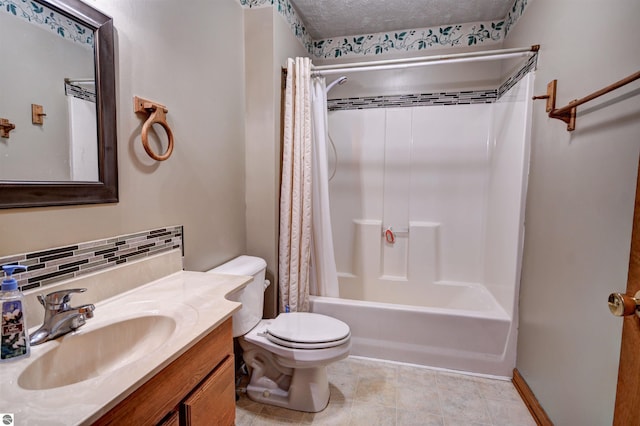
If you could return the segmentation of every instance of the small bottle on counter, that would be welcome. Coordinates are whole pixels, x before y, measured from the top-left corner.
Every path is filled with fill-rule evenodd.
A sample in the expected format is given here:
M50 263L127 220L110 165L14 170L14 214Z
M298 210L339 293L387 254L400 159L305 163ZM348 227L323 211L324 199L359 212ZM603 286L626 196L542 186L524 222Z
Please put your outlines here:
M5 273L5 278L2 282L0 293L0 303L2 316L1 323L1 343L0 362L11 361L27 357L30 355L30 349L27 326L25 321L23 307L23 293L18 289L17 282L11 275L16 271L26 271L27 268L21 265L5 265L1 267Z

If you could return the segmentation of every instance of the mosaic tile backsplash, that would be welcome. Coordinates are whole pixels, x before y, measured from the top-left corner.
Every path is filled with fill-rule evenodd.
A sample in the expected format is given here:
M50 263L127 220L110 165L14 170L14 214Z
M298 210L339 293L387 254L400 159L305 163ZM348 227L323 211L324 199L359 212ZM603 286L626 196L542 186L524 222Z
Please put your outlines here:
M359 109L404 107L450 105L475 104L482 104L495 102L529 72L535 69L537 58L537 53L529 58L526 63L496 89L452 92L440 92L398 95L386 95L366 97L331 99L327 100L328 111Z
M249 8L273 6L287 21L293 33L300 41L312 57L319 58L339 58L349 56L357 56L378 55L391 52L404 52L446 47L485 45L501 43L524 12L529 0L515 0L507 15L502 20L487 22L463 23L429 28L407 29L386 33L355 35L317 40L312 40L308 34L303 21L299 17L293 6L289 0L238 0L242 6Z
M39 288L117 265L171 250L178 249L184 250L183 245L183 226L172 226L115 237L23 254L0 257L0 265L19 264L27 267L29 271L13 275L22 291Z

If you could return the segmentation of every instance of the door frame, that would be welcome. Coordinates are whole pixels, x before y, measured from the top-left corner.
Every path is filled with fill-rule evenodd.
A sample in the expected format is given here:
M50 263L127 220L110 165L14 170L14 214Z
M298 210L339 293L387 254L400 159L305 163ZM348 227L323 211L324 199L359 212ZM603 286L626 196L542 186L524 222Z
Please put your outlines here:
M636 423L640 417L640 366L640 357L637 353L640 349L640 319L637 315L623 316L623 326L621 346L613 425L618 426L625 426ZM634 213L626 294L633 297L640 288L640 161L637 181Z

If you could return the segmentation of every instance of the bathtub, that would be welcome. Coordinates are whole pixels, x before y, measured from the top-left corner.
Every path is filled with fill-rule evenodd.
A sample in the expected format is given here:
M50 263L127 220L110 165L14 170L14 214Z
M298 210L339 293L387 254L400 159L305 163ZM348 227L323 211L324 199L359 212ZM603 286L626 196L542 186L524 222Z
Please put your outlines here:
M524 233L524 211L528 174L533 76L530 72L492 104L434 106L331 111L329 125L336 151L330 168L335 167L334 177L329 184L330 211L340 298L311 297L310 310L344 320L352 329L352 355L403 362L493 376L511 377L516 359L519 285Z
M409 363L433 367L501 377L511 377L515 362L516 327L509 316L486 288L480 285L453 285L441 293L450 296L443 300L433 300L432 306L415 306L316 296L310 296L310 308L312 312L328 315L346 322L350 327L352 335L352 355Z

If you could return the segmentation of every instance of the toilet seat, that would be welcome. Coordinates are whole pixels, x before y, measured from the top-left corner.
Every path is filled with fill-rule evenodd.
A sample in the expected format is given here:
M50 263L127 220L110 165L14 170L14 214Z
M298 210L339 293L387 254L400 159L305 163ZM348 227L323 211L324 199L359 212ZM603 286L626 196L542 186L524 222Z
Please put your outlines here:
M341 345L345 343L350 340L350 334L339 340L327 342L313 343L304 343L292 341L284 340L272 335L267 332L266 334L266 338L273 343L284 347L296 349L320 349L329 348Z
M349 341L350 337L350 330L348 325L341 321L334 318L319 314L304 312L295 312L293 313L281 314L277 318L270 322L264 331L264 336L270 341L275 344L290 348L299 349L318 349L329 348L339 346Z

